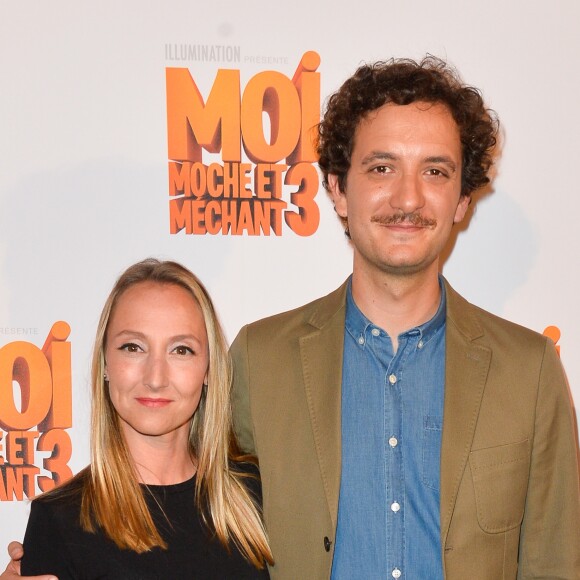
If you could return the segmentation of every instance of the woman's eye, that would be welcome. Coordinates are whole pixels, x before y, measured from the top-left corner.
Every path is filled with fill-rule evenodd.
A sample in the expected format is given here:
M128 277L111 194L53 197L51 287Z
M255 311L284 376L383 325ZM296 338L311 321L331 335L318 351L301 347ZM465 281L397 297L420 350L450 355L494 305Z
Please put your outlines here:
M190 348L186 346L182 345L183 346L179 346L174 349L174 352L179 355L183 355L194 354L193 350Z
M140 351L140 347L137 345L133 343L126 343L121 346L119 350L123 350L130 353L135 353Z

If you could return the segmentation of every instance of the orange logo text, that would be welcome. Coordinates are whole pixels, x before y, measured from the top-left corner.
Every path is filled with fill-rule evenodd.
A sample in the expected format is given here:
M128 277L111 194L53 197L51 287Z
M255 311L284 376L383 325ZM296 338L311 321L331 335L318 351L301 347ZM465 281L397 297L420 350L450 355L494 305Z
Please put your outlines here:
M68 465L72 450L70 437L66 429L72 427L71 346L67 339L70 333L70 326L61 320L53 325L42 348L26 341L15 341L0 347L0 501L22 500L24 495L32 499L36 494L36 490L47 491L71 477L72 473Z
M543 335L549 338L554 342L557 353L560 355L560 346L558 342L561 336L561 330L556 326L548 326L543 330Z
M319 120L320 110L320 74L316 72L320 62L319 54L311 51L304 54L292 78L275 71L263 71L250 78L242 92L239 70L219 69L207 98L203 98L189 70L184 68L166 68L169 175L169 203L170 233L240 235L281 235L286 227L302 237L312 235L319 226L319 209L315 200L319 184L313 131Z

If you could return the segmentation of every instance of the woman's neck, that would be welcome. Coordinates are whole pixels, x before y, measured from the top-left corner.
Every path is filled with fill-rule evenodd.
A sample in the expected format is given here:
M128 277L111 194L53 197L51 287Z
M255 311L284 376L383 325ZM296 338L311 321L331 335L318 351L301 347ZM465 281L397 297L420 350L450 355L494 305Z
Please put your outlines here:
M189 479L196 473L197 463L191 454L187 439L174 433L163 436L145 436L133 431L129 433L125 432L125 439L140 483L152 485L170 485L180 483Z

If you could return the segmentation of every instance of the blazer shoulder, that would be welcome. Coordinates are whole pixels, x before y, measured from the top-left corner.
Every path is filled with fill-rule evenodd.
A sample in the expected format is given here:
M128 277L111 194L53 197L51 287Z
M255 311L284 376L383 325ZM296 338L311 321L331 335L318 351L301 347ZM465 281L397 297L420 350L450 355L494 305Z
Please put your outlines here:
M455 291L447 284L448 321L462 334L471 340L476 340L484 344L486 343L496 346L505 346L508 350L519 349L537 349L543 352L546 347L546 343L551 340L540 333L494 314L469 302Z
M247 325L244 330L250 335L272 334L277 336L286 335L294 331L299 332L309 327L322 328L337 315L344 311L346 296L347 280L340 287L328 294L299 307L261 319Z

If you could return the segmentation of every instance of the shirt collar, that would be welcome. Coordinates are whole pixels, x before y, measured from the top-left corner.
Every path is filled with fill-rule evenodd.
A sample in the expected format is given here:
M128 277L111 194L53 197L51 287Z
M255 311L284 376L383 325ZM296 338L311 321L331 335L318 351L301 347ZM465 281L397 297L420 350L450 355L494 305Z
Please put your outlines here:
M380 330L382 334L387 334L384 330L372 323L360 310L356 304L352 295L352 276L348 279L346 298L346 308L345 327L347 331L356 340L374 328ZM444 327L446 316L446 293L443 279L440 275L438 279L441 292L441 298L438 309L434 316L428 321L416 327L409 329L399 336L412 335L418 334L424 345L430 340L440 328Z

